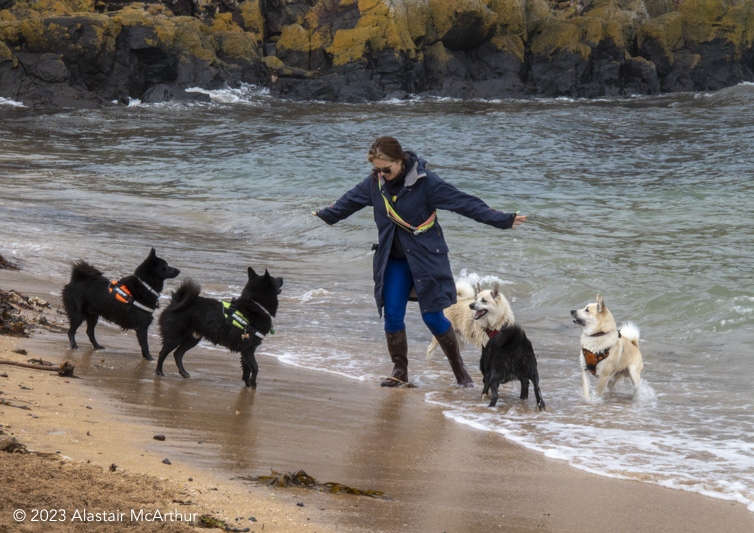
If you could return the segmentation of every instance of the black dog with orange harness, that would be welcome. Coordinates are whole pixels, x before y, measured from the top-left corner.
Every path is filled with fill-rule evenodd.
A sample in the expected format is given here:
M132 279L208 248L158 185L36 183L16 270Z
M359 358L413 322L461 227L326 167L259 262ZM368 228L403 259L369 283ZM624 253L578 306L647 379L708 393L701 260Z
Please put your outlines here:
M148 360L153 360L149 351L147 333L152 321L165 280L177 277L181 270L169 266L166 261L157 256L153 247L149 255L136 269L134 274L117 281L110 281L97 269L83 260L75 262L72 269L71 281L62 289L63 304L71 324L68 333L71 349L78 348L75 338L76 329L86 320L88 337L94 349L105 349L95 339L94 330L100 316L106 320L119 326L124 330L135 330L140 345L142 356Z

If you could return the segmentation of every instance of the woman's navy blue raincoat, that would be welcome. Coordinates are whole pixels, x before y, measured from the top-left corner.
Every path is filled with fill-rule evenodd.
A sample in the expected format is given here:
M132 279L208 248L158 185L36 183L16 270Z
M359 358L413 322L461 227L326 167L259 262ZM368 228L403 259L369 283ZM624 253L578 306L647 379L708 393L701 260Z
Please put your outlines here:
M448 257L448 248L438 219L426 233L416 235L399 227L389 219L381 190L389 197L382 178L371 175L341 197L333 206L319 210L316 214L328 224L334 224L367 206L372 206L379 235L378 248L373 258L374 296L381 316L382 313L384 275L393 239L400 238L411 270L420 307L422 313L431 313L441 311L456 302L456 289ZM394 208L403 220L416 227L420 226L438 209L448 210L500 229L512 228L515 217L515 213L503 213L492 209L478 198L462 192L425 168L425 160L412 157L413 165L406 175L403 187L396 197Z

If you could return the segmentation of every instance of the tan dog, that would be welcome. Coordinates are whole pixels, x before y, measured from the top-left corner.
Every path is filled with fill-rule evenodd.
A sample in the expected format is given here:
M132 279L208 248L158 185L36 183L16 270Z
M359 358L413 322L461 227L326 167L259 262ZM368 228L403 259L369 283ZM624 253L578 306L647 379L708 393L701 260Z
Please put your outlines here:
M583 309L570 311L575 324L582 326L580 363L582 370L582 384L585 399L590 400L588 370L599 379L594 394L595 399L601 396L606 386L611 390L619 379L626 377L631 379L635 392L640 384L643 365L642 356L638 347L639 329L635 324L626 321L618 331L612 315L605 305L602 297L598 294L596 303L590 303Z
M483 290L474 296L474 290L468 282L458 282L457 287L458 298L457 303L442 311L455 330L461 352L467 344L472 344L481 350L492 336L503 327L513 325L515 321L514 315L506 298L499 290L499 285L495 284L492 290ZM438 344L434 336L427 350L427 358L431 359Z

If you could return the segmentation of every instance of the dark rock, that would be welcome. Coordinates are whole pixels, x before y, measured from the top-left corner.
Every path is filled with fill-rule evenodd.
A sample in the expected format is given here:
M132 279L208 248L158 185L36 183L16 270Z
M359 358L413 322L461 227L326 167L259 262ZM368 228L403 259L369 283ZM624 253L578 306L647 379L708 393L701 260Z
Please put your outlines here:
M172 464L170 460L166 458L164 459L163 459L162 463L167 465L171 465Z
M170 9L173 14L177 16L193 16L195 12L195 2L191 0L161 0L161 3Z
M154 435L153 438L155 440L161 441L165 441L166 439L165 435L161 434L156 434L158 435Z
M625 88L625 94L632 95L647 95L658 94L660 91L660 85L654 64L643 58L640 57L636 58L629 58L625 63L625 77L626 81Z
M311 6L312 2L305 0L268 0L265 2L266 10L266 28L269 35L281 34L286 26L298 23L305 15L311 11ZM332 3L332 0L321 0L323 1Z

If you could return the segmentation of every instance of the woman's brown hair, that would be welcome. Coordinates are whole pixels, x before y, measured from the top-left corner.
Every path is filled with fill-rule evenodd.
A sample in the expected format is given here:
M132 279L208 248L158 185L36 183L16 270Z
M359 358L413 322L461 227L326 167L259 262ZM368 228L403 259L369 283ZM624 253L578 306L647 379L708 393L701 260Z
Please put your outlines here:
M390 136L384 136L376 139L369 150L368 156L368 160L370 163L375 159L380 159L392 162L400 160L404 163L404 167L408 156L403 150L398 140Z

